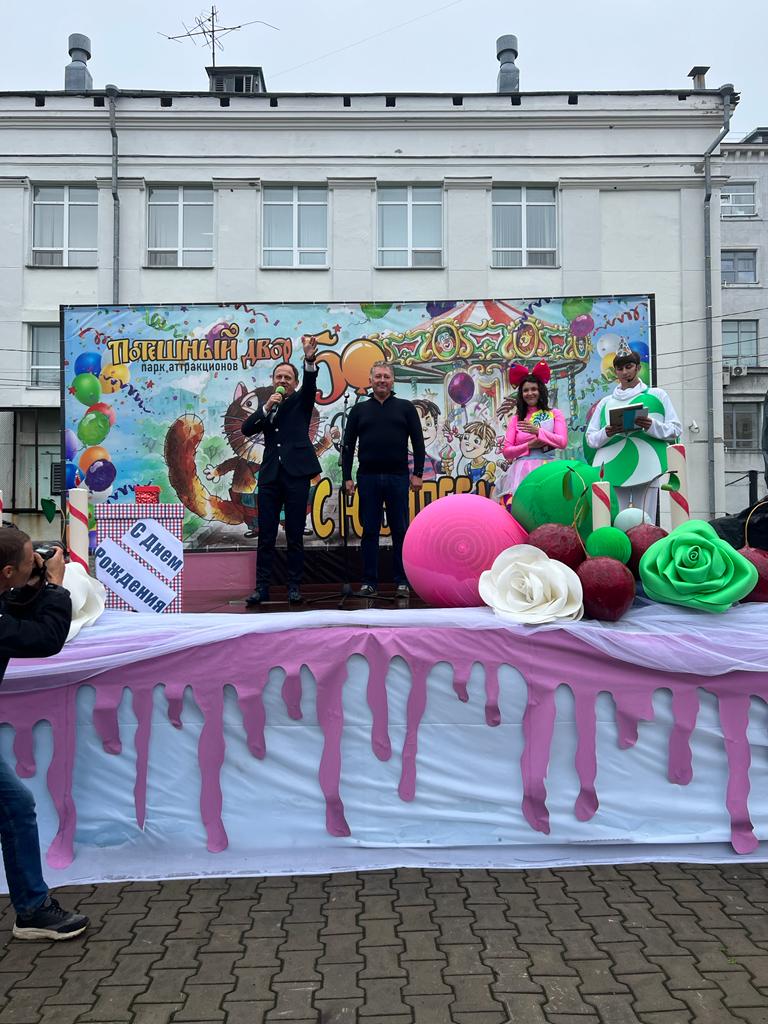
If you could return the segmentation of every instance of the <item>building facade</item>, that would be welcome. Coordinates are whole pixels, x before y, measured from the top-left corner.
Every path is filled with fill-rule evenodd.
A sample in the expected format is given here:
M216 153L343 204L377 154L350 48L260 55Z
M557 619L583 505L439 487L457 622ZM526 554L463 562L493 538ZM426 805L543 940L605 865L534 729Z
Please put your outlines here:
M722 144L722 167L729 180L721 192L722 359L723 365L723 407L727 512L736 512L748 506L750 496L747 473L756 471L759 498L766 493L762 444L768 376L768 182L768 128L757 128L741 142Z
M718 329L713 353L708 352L705 332L703 155L721 130L729 87L657 92L326 95L221 92L119 92L113 89L35 93L0 93L0 261L0 482L7 508L34 509L51 490L51 467L58 460L59 304L255 301L395 301L484 297L651 294L656 298L656 382L668 391L683 420L689 447L692 512L707 518L725 509L721 366ZM713 262L715 325L720 311L719 260ZM719 254L721 220L712 216L713 252ZM708 408L707 375L715 381L715 411ZM714 164L715 212L723 178ZM717 486L707 486L710 466Z

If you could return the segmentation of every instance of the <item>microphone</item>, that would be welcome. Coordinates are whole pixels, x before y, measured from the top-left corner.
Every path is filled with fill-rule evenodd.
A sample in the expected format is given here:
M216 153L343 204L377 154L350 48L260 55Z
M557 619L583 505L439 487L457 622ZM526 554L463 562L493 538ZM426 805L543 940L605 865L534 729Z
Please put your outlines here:
M275 404L271 407L267 416L268 422L272 422L276 415L281 402ZM281 396L281 401L286 392L285 389L282 385L278 385L273 393Z

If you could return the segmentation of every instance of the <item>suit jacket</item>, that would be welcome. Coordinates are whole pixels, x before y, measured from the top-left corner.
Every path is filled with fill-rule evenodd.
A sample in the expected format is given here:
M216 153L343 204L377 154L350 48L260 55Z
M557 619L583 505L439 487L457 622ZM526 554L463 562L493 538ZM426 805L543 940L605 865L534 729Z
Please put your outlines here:
M281 469L290 477L314 477L322 471L309 436L309 427L316 396L317 369L310 370L305 366L300 388L281 402L274 417L270 419L264 409L264 403L242 423L242 433L247 436L263 433L265 448L264 459L258 474L259 484L275 482Z

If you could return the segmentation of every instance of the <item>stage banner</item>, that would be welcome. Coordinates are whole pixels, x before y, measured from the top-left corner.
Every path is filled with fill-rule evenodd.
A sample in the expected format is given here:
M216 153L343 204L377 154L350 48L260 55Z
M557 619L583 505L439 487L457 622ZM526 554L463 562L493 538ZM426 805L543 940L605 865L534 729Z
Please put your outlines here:
M550 402L561 409L568 425L569 444L562 457L580 458L585 427L592 407L615 383L611 361L622 338L642 357L641 378L651 381L652 300L647 296L628 296L413 302L170 305L152 306L65 306L61 308L64 378L63 455L68 486L85 483L97 504L111 506L134 501L135 486L159 485L161 501L184 506L183 539L187 551L255 546L257 537L257 484L263 452L262 437L244 438L240 424L271 393L270 376L277 363L289 360L302 372L302 336L315 336L319 347L318 393L309 432L323 470L310 491L305 541L308 548L338 545L344 533L355 544L362 533L356 499L346 507L340 500L340 446L345 415L356 402L366 400L370 367L383 358L396 365L396 394L413 402L421 419L427 447L424 490L411 496L412 516L426 503L446 494L472 491L490 496L507 465L503 455L504 434L516 402L506 374L511 361L532 365L544 358L551 364Z

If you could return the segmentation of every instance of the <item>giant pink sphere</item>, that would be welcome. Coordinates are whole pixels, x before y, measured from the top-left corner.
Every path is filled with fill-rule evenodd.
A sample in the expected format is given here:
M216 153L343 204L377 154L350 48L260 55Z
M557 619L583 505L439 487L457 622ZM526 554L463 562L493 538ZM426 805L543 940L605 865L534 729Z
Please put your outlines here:
M403 549L403 564L410 584L424 602L434 607L471 607L484 605L478 590L480 574L491 567L497 555L509 547L527 541L527 532L500 505L478 494L448 495L431 502L414 518L406 533Z

